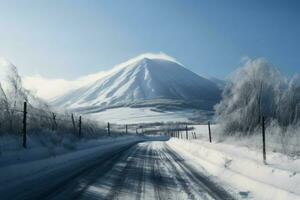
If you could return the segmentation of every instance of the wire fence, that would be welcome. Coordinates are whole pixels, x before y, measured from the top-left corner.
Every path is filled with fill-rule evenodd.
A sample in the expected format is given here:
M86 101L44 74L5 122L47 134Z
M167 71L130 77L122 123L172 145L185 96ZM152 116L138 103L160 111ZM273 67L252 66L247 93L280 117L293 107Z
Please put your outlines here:
M30 134L45 132L45 130L61 134L61 135L70 134L79 138L84 137L91 137L108 136L132 134L148 134L146 135L157 134L166 135L170 137L175 137L181 139L185 139L189 140L194 139L199 139L194 129L193 124L181 123L164 123L142 124L119 124L99 122L88 118L84 118L78 114L74 113L64 113L54 112L49 109L36 108L27 102L24 102L23 106L17 105L0 107L0 134L11 133L16 133L22 136L22 144L25 149L27 145L27 135ZM274 141L270 141L270 136L266 137L265 126L265 121L262 119L261 130L261 139L263 159L266 163L266 145L273 145ZM207 123L207 137L209 142L212 142L214 136L210 127L210 122ZM288 148L296 149L298 151L299 147L290 142ZM287 147L283 146L286 153L287 151ZM283 145L288 142L281 141ZM281 137L282 141L286 137Z
M84 137L88 137L111 136L125 134L142 134L143 130L137 125L121 125L117 124L100 122L93 120L88 117L84 118L78 114L74 113L64 113L54 112L49 109L36 108L29 103L28 102L24 102L23 106L19 105L8 106L3 106L3 103L0 109L0 134L13 133L17 134L22 135L23 141L23 147L26 148L27 144L27 135L30 134L31 135L47 131L51 131L62 135L71 134L79 138Z

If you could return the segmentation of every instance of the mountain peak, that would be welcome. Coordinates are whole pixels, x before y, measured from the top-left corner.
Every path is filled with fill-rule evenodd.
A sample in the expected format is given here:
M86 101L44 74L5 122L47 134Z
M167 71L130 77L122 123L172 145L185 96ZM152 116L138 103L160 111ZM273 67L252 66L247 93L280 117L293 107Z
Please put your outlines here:
M137 61L137 63L147 65L151 62L152 59L145 57L141 58L141 59Z
M176 63L183 66L183 65L174 58L164 53L143 53L145 54L141 54L122 63L117 65L113 68L113 72L115 70L121 69L119 68L127 67L131 65L137 65L135 64L140 63L144 62L147 63L152 61L155 60L167 61Z
M143 53L145 54L141 54L129 60L135 60L133 59L140 60L152 60L156 59L161 60L165 60L170 61L177 62L175 58L168 55L164 53Z

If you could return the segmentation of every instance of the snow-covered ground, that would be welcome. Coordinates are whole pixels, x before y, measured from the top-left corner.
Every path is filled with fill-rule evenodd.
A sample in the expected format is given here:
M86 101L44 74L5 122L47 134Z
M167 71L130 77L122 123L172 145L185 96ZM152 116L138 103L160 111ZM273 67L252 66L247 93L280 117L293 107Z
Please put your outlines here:
M153 110L153 108L146 107L144 108L140 108L120 107L122 108L117 108L105 110L105 111L87 115L91 118L95 120L102 121L106 121L114 123L123 124L149 123L162 122L166 122L175 121L186 122L190 120L188 119L194 117L195 112L196 111L192 109L188 109L180 111L170 111L160 112Z
M202 171L215 177L215 179L223 185L227 185L231 190L234 190L243 197L251 199L268 199L272 200L276 199L281 200L296 199L300 199L300 159L296 157L291 157L283 154L270 151L267 151L267 164L265 165L262 160L262 154L261 149L255 149L250 147L242 146L236 144L223 142L218 143L213 140L213 144L208 142L208 136L207 126L197 126L195 132L196 130L199 139L195 140L185 140L173 138L166 143L179 154L184 157L186 161ZM212 126L212 132L216 130L217 126Z

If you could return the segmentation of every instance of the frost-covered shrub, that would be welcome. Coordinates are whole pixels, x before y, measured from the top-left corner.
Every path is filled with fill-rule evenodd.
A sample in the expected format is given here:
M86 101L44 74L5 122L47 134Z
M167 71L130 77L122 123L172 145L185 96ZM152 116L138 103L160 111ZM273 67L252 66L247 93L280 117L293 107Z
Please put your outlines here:
M4 134L14 135L21 134L23 118L23 108L24 102L27 102L27 131L29 135L44 133L47 134L51 133L61 135L74 134L78 139L79 131L79 116L75 114L72 121L71 113L64 112L62 111L54 113L52 108L42 100L36 97L23 87L21 78L18 73L17 68L6 60L0 58L0 136ZM83 120L81 125L82 129L82 136L89 137L95 137L107 134L106 127L95 121L83 117Z
M243 133L244 135L253 134L260 125L262 116L266 117L267 123L276 120L281 127L286 127L297 124L300 118L300 88L298 78L294 77L290 80L281 75L280 72L273 67L264 59L256 59L254 60L247 60L242 68L238 69L231 75L223 92L221 102L215 106L217 119L222 125L224 133L228 135L238 133Z

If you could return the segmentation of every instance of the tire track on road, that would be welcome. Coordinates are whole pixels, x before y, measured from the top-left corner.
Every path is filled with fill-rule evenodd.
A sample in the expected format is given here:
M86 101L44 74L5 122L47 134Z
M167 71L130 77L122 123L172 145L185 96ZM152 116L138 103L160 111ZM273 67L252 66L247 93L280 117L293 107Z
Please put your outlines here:
M206 191L209 195L215 199L220 200L233 200L236 199L229 194L229 193L219 186L214 183L210 180L204 175L198 173L200 172L196 172L184 163L184 159L173 151L167 144L165 144L166 148L166 152L170 155L177 160L180 160L177 163L189 178L195 182L199 186Z
M125 180L130 176L127 175L131 172L130 171L133 166L134 158L135 160L134 156L139 150L140 152L140 148L137 146L134 151L132 151L130 155L128 157L126 163L126 165L122 170L119 175L119 178L114 181L113 186L110 190L110 192L106 195L105 199L109 200L117 198L117 197L121 192L121 191L124 187Z

